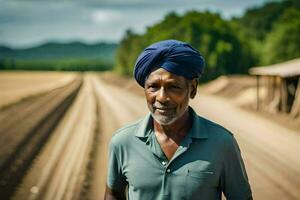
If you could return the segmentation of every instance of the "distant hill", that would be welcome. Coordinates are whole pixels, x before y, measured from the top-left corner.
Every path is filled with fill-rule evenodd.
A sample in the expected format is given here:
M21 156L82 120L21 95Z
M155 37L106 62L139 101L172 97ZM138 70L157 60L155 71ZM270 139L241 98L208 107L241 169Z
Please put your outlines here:
M114 43L104 43L104 42L93 44L87 44L79 42L65 43L56 43L52 42L50 43L46 43L42 45L30 48L22 49L14 49L4 46L0 46L0 59L26 60L45 60L80 59L99 59L112 62L114 59L115 51L118 45Z
M3 46L0 46L0 70L45 70L68 71L103 71L112 69L115 61L115 52L118 45L114 43L109 43L85 44L80 42L64 43L57 43L51 42L39 46L23 49L15 49Z

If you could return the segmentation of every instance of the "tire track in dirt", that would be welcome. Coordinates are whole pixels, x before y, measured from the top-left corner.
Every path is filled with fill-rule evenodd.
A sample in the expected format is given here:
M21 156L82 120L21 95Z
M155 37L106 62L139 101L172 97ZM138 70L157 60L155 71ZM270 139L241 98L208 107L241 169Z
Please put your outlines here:
M95 99L93 95L91 81L86 77L84 77L84 82L78 96L73 104L52 134L52 137L48 140L46 145L33 164L30 171L23 181L23 182L13 199L58 199L80 199L80 193L85 177L87 164L90 158L89 154L91 150L94 136L96 116Z
M33 99L29 99L25 102L4 111L0 113L0 135L1 139L0 144L3 147L0 153L0 167L4 163L8 156L10 158L11 153L17 144L18 144L27 137L27 133L31 131L36 126L41 123L48 114L52 112L53 108L64 98L78 86L73 83L67 86L60 88L55 89L47 94L38 97ZM15 125L18 124L18 126Z
M111 137L115 131L127 123L133 122L142 117L148 112L145 101L142 97L135 95L129 93L121 88L108 84L103 81L99 77L95 75L93 81L96 93L97 99L100 109L100 123L98 151L93 173L94 174L94 178L90 194L90 199L103 199L105 188L107 167L108 149L108 145Z
M21 180L24 176L31 162L40 150L48 138L52 130L60 119L71 103L76 95L81 83L80 77L78 78L71 83L61 89L55 90L54 94L49 94L39 100L44 103L43 106L39 104L37 107L33 106L31 110L27 110L27 103L23 104L23 110L26 110L27 115L22 120L18 121L18 119L7 129L6 123L1 124L1 133L0 135L3 147L1 157L1 164L0 179L1 187L0 191L1 197L6 198L10 197ZM9 121L16 116L10 116L9 109L5 111L7 121Z

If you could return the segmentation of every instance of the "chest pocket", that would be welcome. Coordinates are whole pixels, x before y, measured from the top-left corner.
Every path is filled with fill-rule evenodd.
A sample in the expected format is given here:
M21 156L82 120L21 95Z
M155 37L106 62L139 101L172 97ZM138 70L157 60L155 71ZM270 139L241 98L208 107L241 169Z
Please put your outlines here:
M215 190L217 190L218 182L215 174L211 171L198 171L188 170L185 181L186 193L187 199L201 199L199 198L204 199L211 195L215 193Z

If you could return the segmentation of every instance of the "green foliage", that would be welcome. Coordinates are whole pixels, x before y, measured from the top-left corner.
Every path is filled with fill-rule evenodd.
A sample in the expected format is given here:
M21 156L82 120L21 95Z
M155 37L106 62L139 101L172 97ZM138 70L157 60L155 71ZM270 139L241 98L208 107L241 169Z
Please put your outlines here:
M296 0L283 0L285 1L270 2L260 7L252 8L246 11L242 17L228 20L223 20L218 13L190 11L181 16L173 12L168 14L162 21L148 28L146 33L139 35L134 33L129 30L121 42L117 51L116 59L116 70L122 74L131 75L136 60L140 52L147 46L158 41L168 39L176 39L188 42L202 53L205 58L207 66L202 81L210 80L222 74L243 73L247 73L249 67L265 64L280 62L300 56L300 38L300 17L299 13L300 9L300 1Z
M132 74L133 68L136 60L140 52L148 45L161 40L170 39L176 39L188 42L194 47L200 51L205 57L207 66L205 75L202 80L206 80L217 77L218 75L226 73L245 73L251 64L250 59L247 60L248 63L244 63L243 46L236 35L235 31L229 23L221 18L220 15L208 12L201 13L195 11L191 11L182 16L179 16L175 13L168 14L163 21L153 26L148 28L146 33L142 35L138 35L128 31L121 42L117 51L117 61L116 70L124 74L128 75Z
M286 10L279 20L274 25L273 31L268 34L266 38L266 43L263 54L262 59L263 64L271 64L276 63L295 58L300 57L300 17L300 9L291 8Z
M128 31L127 29L126 34L121 43L117 49L116 58L116 64L115 68L118 73L130 76L131 74L132 76L132 68L136 59L138 53L140 49L140 37L129 30Z
M271 31L273 23L279 18L285 7L282 3L275 2L272 2L268 3L262 7L258 7L254 8L248 10L243 17L239 20L241 25L246 30L243 30L247 37L253 38L259 40L263 40L268 32Z
M255 65L260 65L271 64L288 60L292 58L299 57L299 40L298 36L300 35L299 28L299 23L300 19L297 13L300 11L300 0L285 0L283 1L271 2L259 7L250 9L240 18L236 18L230 21L239 29L238 36L249 48L249 53L253 56Z

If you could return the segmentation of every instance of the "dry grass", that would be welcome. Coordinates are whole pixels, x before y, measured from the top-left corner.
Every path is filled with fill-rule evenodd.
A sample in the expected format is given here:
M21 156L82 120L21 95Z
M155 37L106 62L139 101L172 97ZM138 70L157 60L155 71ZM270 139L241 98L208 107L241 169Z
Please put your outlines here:
M65 85L71 82L76 77L76 73L47 72L24 72L26 71L18 72L13 72L5 71L0 73L0 108L4 108L16 103L20 102L30 97L45 93L51 90Z

